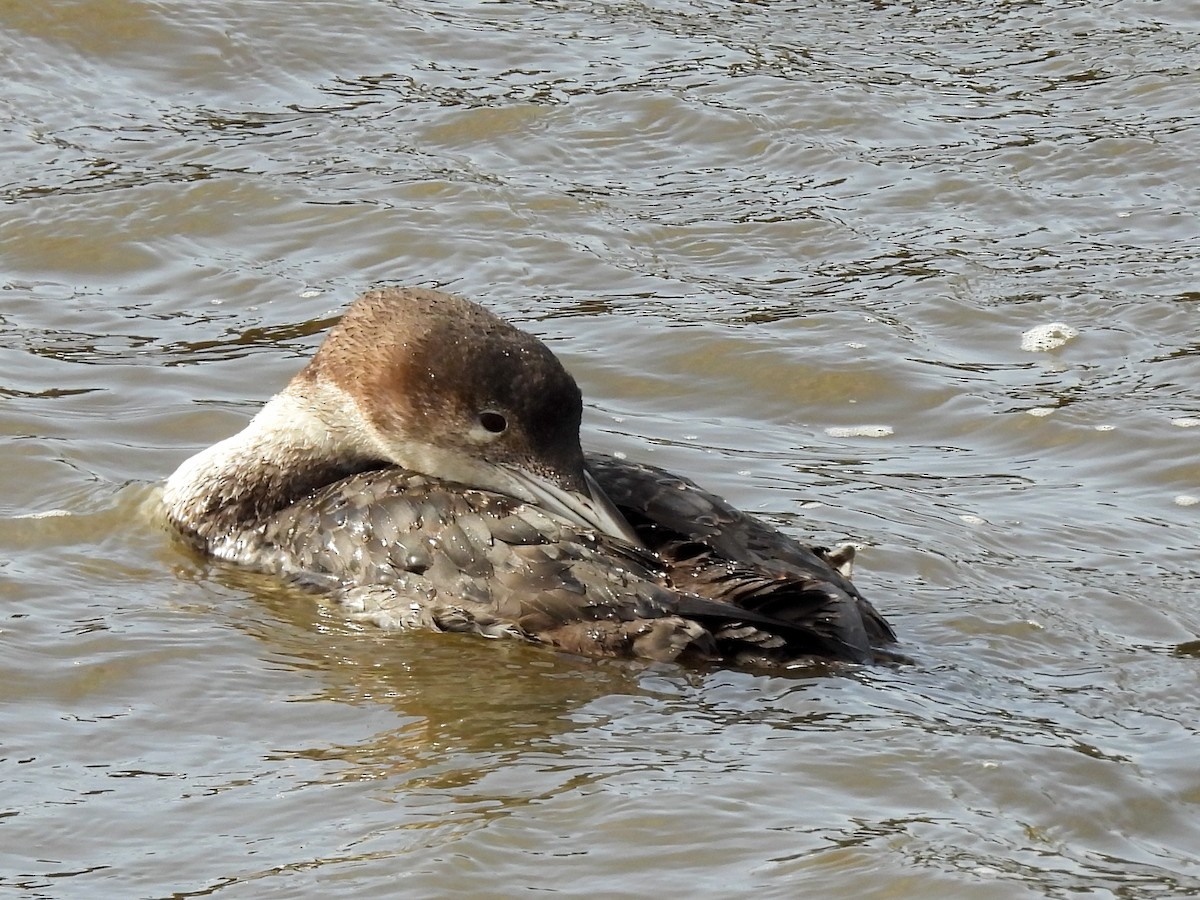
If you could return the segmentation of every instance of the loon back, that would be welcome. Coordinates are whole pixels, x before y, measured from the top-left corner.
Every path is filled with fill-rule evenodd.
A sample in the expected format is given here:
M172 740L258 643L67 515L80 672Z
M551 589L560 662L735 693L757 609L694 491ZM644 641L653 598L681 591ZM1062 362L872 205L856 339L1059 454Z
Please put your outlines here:
M599 481L617 489L618 505L628 509L640 531L653 539L650 551L572 524L504 494L468 489L395 467L369 471L338 481L270 517L236 542L240 549L225 558L285 575L329 592L353 618L387 629L415 628L523 638L583 655L773 666L807 663L820 659L862 663L874 660L871 644L891 641L891 630L856 591L815 554L691 484L659 470L602 457L588 458ZM681 536L682 523L661 524L700 509L706 535ZM786 555L772 567L758 564L765 548L773 544L809 565L804 575ZM658 490L643 494L634 488L651 478ZM868 636L858 603L873 627ZM714 512L733 526L724 531ZM738 546L748 550L739 558L732 554Z
M333 484L281 511L244 537L237 562L263 568L329 592L353 618L387 629L420 629L518 637L586 655L667 660L682 658L717 659L720 654L710 633L678 613L678 596L659 582L654 558L641 549L576 526L520 500L494 492L468 489L396 467L361 473Z

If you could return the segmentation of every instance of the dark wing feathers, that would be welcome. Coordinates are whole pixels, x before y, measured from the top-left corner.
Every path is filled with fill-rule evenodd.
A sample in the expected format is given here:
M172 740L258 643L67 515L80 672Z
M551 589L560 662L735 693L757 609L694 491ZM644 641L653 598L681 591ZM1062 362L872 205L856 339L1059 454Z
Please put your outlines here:
M784 638L786 646L776 656L816 656L862 662L873 660L875 647L895 641L891 627L836 566L824 549L806 547L687 480L653 466L632 463L596 453L587 455L589 471L651 549L665 563L667 579L675 589L722 603L728 622L747 615L747 621ZM725 641L745 640L744 629L725 629ZM711 620L709 613L680 610L702 621ZM757 614L770 622L748 619L748 613Z

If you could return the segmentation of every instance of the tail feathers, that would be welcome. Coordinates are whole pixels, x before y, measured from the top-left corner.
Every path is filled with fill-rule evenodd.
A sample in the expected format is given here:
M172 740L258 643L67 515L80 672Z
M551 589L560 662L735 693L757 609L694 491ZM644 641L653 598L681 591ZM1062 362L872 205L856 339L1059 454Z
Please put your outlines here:
M871 643L854 599L830 584L817 582L806 584L784 579L769 579L750 573L722 568L721 573L697 571L687 584L675 585L689 592L680 596L678 612L703 624L712 632L723 655L733 656L744 651L767 652L775 659L814 656L866 663L874 660Z

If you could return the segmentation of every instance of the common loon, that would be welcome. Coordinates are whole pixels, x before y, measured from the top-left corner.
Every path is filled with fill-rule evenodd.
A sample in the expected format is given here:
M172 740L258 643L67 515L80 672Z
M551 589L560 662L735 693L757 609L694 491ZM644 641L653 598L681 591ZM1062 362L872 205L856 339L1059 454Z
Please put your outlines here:
M520 637L585 655L786 667L828 659L862 664L892 657L893 630L847 578L853 551L806 547L684 479L652 466L582 451L578 438L583 400L574 380L542 342L465 299L427 289L391 288L368 292L355 301L306 366L237 434L187 459L166 482L164 500L169 520L192 543L217 558L296 579L332 594L351 616L387 628L421 628Z

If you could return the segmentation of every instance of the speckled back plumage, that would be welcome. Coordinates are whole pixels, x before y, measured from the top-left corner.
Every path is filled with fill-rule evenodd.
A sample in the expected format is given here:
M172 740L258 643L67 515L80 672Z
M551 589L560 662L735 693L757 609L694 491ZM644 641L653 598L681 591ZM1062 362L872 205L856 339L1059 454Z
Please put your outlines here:
M873 659L872 645L892 641L891 630L865 599L819 555L693 485L662 470L593 455L588 465L647 539L653 554L579 528L505 495L466 489L395 468L362 473L328 486L270 518L246 543L245 562L268 567L330 592L353 617L386 628L420 628L522 637L586 655L660 659L724 660L744 664L782 665L824 657L862 663Z
M707 631L677 615L677 597L658 582L651 557L547 516L535 507L496 493L463 489L396 468L359 474L328 487L277 514L258 529L246 561L270 560L274 570L331 591L353 616L385 628L420 628L517 636L592 655L673 659L688 652L703 659L717 656L715 644Z

